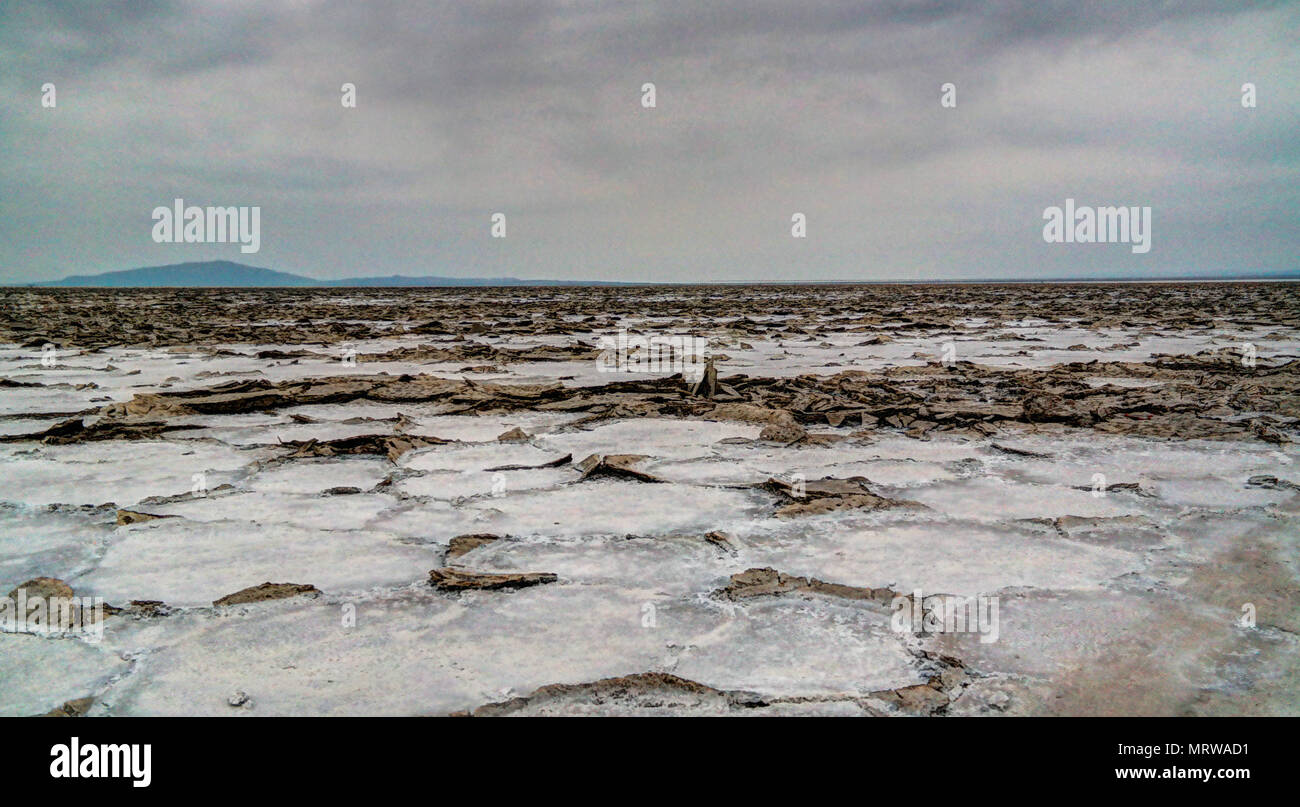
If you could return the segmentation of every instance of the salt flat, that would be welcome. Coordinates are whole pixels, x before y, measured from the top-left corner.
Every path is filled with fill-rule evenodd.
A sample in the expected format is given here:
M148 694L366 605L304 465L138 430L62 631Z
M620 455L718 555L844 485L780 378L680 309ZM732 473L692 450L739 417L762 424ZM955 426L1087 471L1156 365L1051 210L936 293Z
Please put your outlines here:
M1175 284L1124 286L667 287L614 289L3 290L0 320L0 594L48 577L123 610L105 618L102 636L0 631L0 715L39 714L90 696L90 715L597 714L1300 714L1300 528L1300 303L1286 284ZM710 369L698 379L669 366L647 372L604 373L598 343L619 329L646 336L686 335L708 340ZM897 631L892 607L914 593L997 599L997 641L966 630ZM315 587L304 594L220 606L213 601L267 581ZM466 576L463 588L436 585L435 568ZM745 571L782 583L756 589Z

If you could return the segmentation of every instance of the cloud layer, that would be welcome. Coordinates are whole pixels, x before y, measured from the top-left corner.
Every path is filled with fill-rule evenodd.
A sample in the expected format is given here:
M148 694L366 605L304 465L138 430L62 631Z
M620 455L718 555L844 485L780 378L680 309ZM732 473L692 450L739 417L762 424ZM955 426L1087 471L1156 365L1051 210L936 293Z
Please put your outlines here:
M0 282L21 282L142 265L225 258L328 278L389 274L668 281L956 279L1223 274L1300 269L1300 10L1290 4L1039 2L540 2L24 2L0 6ZM242 257L234 245L154 244L149 212L177 197L198 205L260 205L262 252ZM1044 244L1042 211L1070 197L1089 205L1149 205L1153 211L1152 250L1139 256L1123 245ZM508 238L490 238L490 215L507 214ZM957 108L940 107L940 84L956 84ZM791 214L807 215L807 239L791 238ZM58 107L41 108L41 85L56 84ZM345 81L357 86L356 109L339 104ZM1256 84L1258 107L1242 108L1241 86ZM641 107L641 86L655 83L657 107Z

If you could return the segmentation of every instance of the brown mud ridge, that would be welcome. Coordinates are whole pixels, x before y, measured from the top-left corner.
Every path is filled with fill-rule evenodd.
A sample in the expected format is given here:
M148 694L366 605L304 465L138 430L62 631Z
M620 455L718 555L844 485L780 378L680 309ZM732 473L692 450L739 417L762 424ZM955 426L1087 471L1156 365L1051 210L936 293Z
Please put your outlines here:
M35 440L53 445L109 439L150 439L180 427L167 421L181 416L264 412L312 404L335 404L357 401L399 404L435 404L435 414L494 414L526 410L588 414L576 423L612 418L671 417L896 430L917 439L938 431L980 437L1007 430L1040 431L1067 426L1133 436L1184 439L1258 439L1276 443L1291 442L1300 414L1300 359L1243 366L1239 356L1226 349L1181 356L1157 356L1146 362L1080 362L1057 365L1045 370L996 368L965 362L787 378L765 378L739 374L718 378L716 392L696 394L681 376L621 381L593 387L570 387L558 382L527 384L491 383L414 374L324 377L278 382L263 380L233 381L206 388L137 394L131 401L110 404L34 433L0 436L0 442ZM292 444L300 457L331 453L374 453L395 458L408 449L443 442L432 436L361 436L333 442ZM1156 381L1159 385L1136 388L1086 383L1094 377ZM801 428L791 443L819 436L802 434Z

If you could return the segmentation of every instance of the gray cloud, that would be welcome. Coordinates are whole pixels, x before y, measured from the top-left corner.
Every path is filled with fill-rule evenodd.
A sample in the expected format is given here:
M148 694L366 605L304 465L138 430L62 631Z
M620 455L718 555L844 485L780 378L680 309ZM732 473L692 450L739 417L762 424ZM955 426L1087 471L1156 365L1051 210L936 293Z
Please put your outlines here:
M0 283L185 260L241 258L235 246L157 245L150 240L149 211L178 195L197 204L261 204L263 250L250 262L327 278L390 273L661 280L973 278L1230 273L1298 269L1300 190L1300 11L1285 3L918 2L370 2L287 2L251 4L160 2L5 4L0 17ZM1152 205L1155 231L1152 253L1136 256L1120 245L1044 245L1040 212L1070 195L1082 203ZM487 221L494 210L509 215L509 239L490 240ZM338 88L346 81L358 86L358 109L341 108ZM939 84L957 84L958 108L940 109ZM808 214L808 239L790 238L790 214ZM40 85L58 84L58 109L40 108ZM1240 107L1240 85L1257 84L1259 108ZM658 108L640 108L640 86L656 83Z

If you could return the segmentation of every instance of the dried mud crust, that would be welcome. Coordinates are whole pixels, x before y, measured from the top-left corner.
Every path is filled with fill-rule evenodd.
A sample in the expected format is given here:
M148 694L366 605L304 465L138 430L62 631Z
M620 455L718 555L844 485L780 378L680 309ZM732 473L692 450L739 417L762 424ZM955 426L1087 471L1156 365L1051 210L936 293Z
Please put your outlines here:
M104 289L0 288L0 342L39 347L46 342L75 348L267 345L313 347L407 334L467 339L458 357L480 361L493 356L491 348L472 341L478 335L560 336L601 329L617 330L625 316L665 318L664 327L681 332L711 330L722 320L730 333L740 337L767 338L849 333L861 335L861 342L883 343L903 333L962 333L961 321L974 316L1005 323L1040 320L1097 329L1148 329L1198 332L1225 325L1300 328L1300 307L1291 284L1197 283L1193 284L1127 284L836 286L821 290L802 286L749 288L732 286L658 287L501 289L494 288L414 289ZM554 359L555 350L538 352Z
M271 411L307 405L353 402L440 404L439 414L483 414L526 411L583 412L602 418L664 416L771 423L791 419L802 424L901 431L912 438L945 432L984 437L1009 429L1034 432L1061 426L1093 429L1110 434L1181 439L1257 439L1275 443L1292 441L1300 413L1300 359L1246 367L1227 350L1176 357L1158 356L1147 362L1089 362L1058 365L1046 370L992 368L967 362L788 378L762 378L741 374L721 377L715 397L696 396L682 377L620 381L599 386L569 387L560 382L526 384L490 383L420 374L324 377L278 382L264 380L234 381L203 388L138 394L129 402L108 404L94 413L98 419L72 418L40 431L0 436L0 443L36 440L52 445L111 439L153 439L180 427L167 420L189 414L221 415ZM361 436L331 443L294 443L298 456L372 452L395 458L407 450L439 441L435 436ZM1092 386L1084 380L1097 376L1159 380L1159 387Z
M1079 285L1048 290L1035 286L849 287L818 293L774 287L768 294L738 293L743 311L719 310L728 293L710 286L675 290L671 296L653 288L541 290L511 293L506 307L495 289L347 290L184 290L0 289L0 343L88 351L114 347L159 348L225 355L230 343L304 346L254 353L265 360L337 356L337 346L360 340L437 335L443 343L358 353L357 361L515 363L594 360L600 353L592 333L617 330L623 316L666 317L656 330L716 334L724 340L765 339L798 342L840 334L862 334L864 343L884 343L906 335L1017 338L1009 328L1029 320L1091 330L1212 335L1221 329L1252 328L1261 344L1279 338L1280 329L1300 327L1300 304L1290 284ZM764 424L762 439L790 443L811 438L804 429L817 426L895 429L915 437L947 431L981 437L1008 428L1036 430L1060 425L1144 437L1289 440L1300 412L1300 365L1293 356L1247 364L1238 349L1223 347L1188 355L1155 355L1146 361L1079 360L1041 369L997 367L960 360L785 378L731 373L710 364L703 379L638 378L579 388L556 382L532 384L478 382L423 374L316 377L284 381L234 380L204 388L138 393L130 400L88 410L40 431L0 436L0 442L34 439L53 444L94 440L157 438L173 428L168 422L184 415L265 412L295 406L355 401L439 403L446 414L536 410L588 413L591 418L666 416L747 420ZM511 348L484 343L483 338L567 336L570 344ZM405 446L312 446L301 450L400 454ZM1141 387L1090 383L1097 378L1149 383ZM987 321L979 329L969 326L972 315Z

